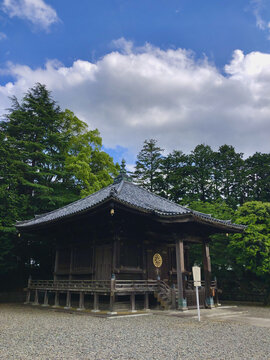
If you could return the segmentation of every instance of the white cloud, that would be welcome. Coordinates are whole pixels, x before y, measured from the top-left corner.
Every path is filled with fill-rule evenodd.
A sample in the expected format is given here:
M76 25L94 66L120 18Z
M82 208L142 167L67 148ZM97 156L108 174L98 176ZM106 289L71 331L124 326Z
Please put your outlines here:
M266 9L266 4L265 0L250 0L250 4L254 15L256 20L256 25L260 30L268 32L268 40L270 40L270 29L269 22L265 20L264 13L265 7Z
M10 105L8 97L14 94L20 98L23 93L37 82L45 83L53 93L53 97L58 101L62 108L69 108L75 112L79 118L88 122L91 128L97 127L100 131L106 147L113 148L117 145L129 148L130 152L136 153L146 138L156 138L165 150L179 149L190 152L197 144L206 143L216 148L225 143L235 146L238 151L243 151L248 155L256 151L270 152L269 134L270 130L270 54L254 52L245 55L241 50L236 50L231 61L225 68L225 75L206 60L196 60L192 52L181 49L164 51L148 44L143 48L135 49L129 44L122 47L128 52L115 51L108 54L95 63L81 60L76 60L70 68L53 61L48 62L44 68L33 69L25 65L9 64L6 70L14 77L14 81L0 87L1 112Z
M46 30L48 30L51 25L59 21L59 19L56 12L51 6L47 4L42 0L3 0L2 9L11 17L18 17L22 19L27 20L33 24Z
M0 41L7 39L7 35L5 33L1 32L0 33Z
M259 1L257 2L255 2L255 6L253 11L256 21L256 26L261 30L265 30L267 26L266 22L263 18L261 14L261 2Z

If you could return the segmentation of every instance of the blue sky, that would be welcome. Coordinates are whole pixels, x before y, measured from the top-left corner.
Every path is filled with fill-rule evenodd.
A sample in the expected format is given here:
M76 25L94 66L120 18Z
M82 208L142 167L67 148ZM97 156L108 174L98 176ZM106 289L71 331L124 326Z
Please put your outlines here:
M8 105L7 96L14 94L19 97L37 81L45 82L62 107L69 107L92 127L99 127L106 146L118 161L124 155L130 164L134 161L135 155L145 138L157 138L163 148L170 152L173 148L189 151L203 141L216 148L226 142L248 155L256 151L269 151L269 142L266 136L269 124L270 106L265 94L270 86L268 70L270 66L270 3L263 0L246 1L196 0L82 0L78 1L22 0L2 0L0 14L0 112Z
M46 1L46 3L56 10L59 21L52 24L46 31L30 21L17 17L10 18L2 9L0 31L6 34L7 40L1 42L1 67L8 61L26 64L32 67L42 66L47 59L56 58L68 67L74 60L81 59L93 61L112 50L111 42L122 37L133 42L137 46L141 46L148 42L163 49L172 48L179 48L191 49L200 57L204 54L222 68L230 59L233 50L240 48L246 53L257 50L265 52L270 51L270 43L267 37L267 32L262 30L256 25L255 4L246 0L229 1L171 0L82 0L78 2L71 0L63 1ZM270 17L270 5L261 5L261 12L266 22Z

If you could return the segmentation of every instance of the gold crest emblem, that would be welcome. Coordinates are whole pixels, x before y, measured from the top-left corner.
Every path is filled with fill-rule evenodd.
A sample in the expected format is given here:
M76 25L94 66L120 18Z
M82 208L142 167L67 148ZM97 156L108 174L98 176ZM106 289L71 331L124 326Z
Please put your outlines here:
M155 253L153 257L153 263L156 268L160 268L162 265L162 257L159 253Z

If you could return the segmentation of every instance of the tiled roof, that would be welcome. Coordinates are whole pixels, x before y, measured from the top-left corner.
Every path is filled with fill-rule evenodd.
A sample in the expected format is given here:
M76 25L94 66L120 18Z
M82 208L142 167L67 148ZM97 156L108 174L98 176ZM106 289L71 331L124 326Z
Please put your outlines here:
M241 225L232 224L228 221L225 221L212 218L210 215L199 213L154 194L149 191L130 182L120 179L120 181L115 181L115 183L97 192L77 201L56 210L37 216L33 219L24 221L17 222L16 225L17 229L23 229L30 228L49 223L84 212L94 207L111 199L115 200L126 205L148 213L152 213L157 216L166 217L179 217L185 215L191 215L196 220L207 223L214 223L222 225L230 230L239 230L245 228Z

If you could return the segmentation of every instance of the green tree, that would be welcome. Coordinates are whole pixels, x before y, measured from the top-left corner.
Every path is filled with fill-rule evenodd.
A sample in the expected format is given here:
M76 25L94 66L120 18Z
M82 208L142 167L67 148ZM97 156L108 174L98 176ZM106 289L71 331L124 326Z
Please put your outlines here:
M254 201L243 204L236 212L235 219L236 223L247 225L247 227L244 233L231 236L230 248L237 264L239 268L242 268L242 276L250 278L250 274L254 276L257 282L256 287L260 284L265 294L265 302L270 302L270 220L270 203L265 203L258 201Z
M135 168L134 175L133 174L134 179L138 184L143 186L151 191L158 191L160 188L160 180L161 172L160 168L162 156L163 149L157 146L157 140L153 139L145 140L142 150L138 154Z
M20 104L16 98L12 98L12 106L4 121L1 122L0 126L5 135L10 146L17 154L18 180L18 194L27 196L28 205L26 217L32 216L36 213L50 210L57 205L53 198L54 185L63 179L61 172L63 165L64 157L63 146L65 146L62 135L62 120L60 108L56 104L47 90L44 85L38 84L28 91Z
M236 222L243 224L248 226L243 234L235 234L231 241L231 246L235 251L237 263L243 265L246 269L251 271L257 275L260 276L270 273L270 203L266 203L253 201L246 203L239 208L236 213Z
M248 200L264 201L269 202L270 200L270 154L265 154L256 152L255 154L246 159L245 163L246 173L247 182L246 187L247 196Z
M244 188L245 180L245 170L244 166L243 153L236 153L234 147L228 145L224 145L219 148L218 152L214 154L214 199L223 199L231 206L235 208L239 204L243 203L245 196Z
M29 258L35 259L36 264L42 264L42 259L37 259L35 253L45 259L49 245L40 240L40 251L35 251L33 246L29 247L30 240L25 237L17 238L14 226L15 220L23 220L44 212L52 210L93 192L107 185L112 182L112 176L118 173L119 167L113 163L112 158L102 150L102 140L97 130L88 130L86 123L82 122L69 110L62 112L44 85L37 84L29 90L20 102L14 97L8 113L0 123L0 235L1 239L0 248L0 275L9 268L17 266L16 262L21 256L21 264L30 264Z
M6 273L13 270L17 265L17 260L14 251L14 247L16 238L16 234L14 226L14 219L19 217L20 213L23 209L24 198L19 198L17 191L17 187L18 177L16 169L16 153L12 148L5 137L4 133L0 133L0 211L0 274Z
M213 169L214 153L210 146L203 144L196 146L189 157L190 164L191 168L190 185L191 191L191 196L193 200L208 201L213 198Z
M102 140L98 130L88 130L87 124L78 119L71 111L67 110L62 114L66 124L65 126L68 136L67 149L65 159L65 169L69 176L69 183L72 179L77 189L80 189L80 194L82 198L112 183L112 176L116 176L118 173L120 168L118 164L114 164L113 160L106 152L102 151Z
M173 152L169 154L165 157L161 159L160 168L161 173L160 182L160 194L168 198L173 201L178 202L186 201L189 197L190 191L190 181L189 179L191 166L190 168L188 161L188 156L181 151L174 150Z

